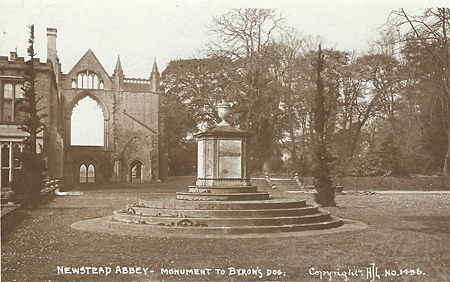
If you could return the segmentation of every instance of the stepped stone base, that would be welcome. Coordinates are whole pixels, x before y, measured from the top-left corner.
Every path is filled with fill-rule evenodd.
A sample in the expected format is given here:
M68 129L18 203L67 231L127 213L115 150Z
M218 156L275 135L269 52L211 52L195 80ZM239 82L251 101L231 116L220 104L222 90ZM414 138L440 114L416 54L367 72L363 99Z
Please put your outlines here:
M339 227L343 225L342 219L333 219L325 222L285 225L263 226L217 226L213 227L207 226L189 226L165 225L131 224L114 220L110 217L102 218L102 226L105 227L117 230L121 230L143 232L154 233L177 234L183 234L190 235L188 234L221 235L257 234L266 234L303 231L312 230L321 230Z
M209 187L201 186L189 186L189 193L256 193L257 191L257 186L238 186L234 187L224 186L207 186Z
M260 200L269 200L269 192L241 193L211 193L189 192L187 193L177 192L177 200L204 201L237 201Z
M296 232L310 230L323 230L343 226L343 220L331 217L330 212L320 211L317 206L307 205L305 200L300 200L276 198L270 198L269 192L257 192L257 186L247 185L242 181L241 185L216 185L206 186L198 185L189 187L189 192L176 192L176 199L166 200L150 200L140 199L137 204L128 205L122 210L114 211L113 216L101 218L101 226L109 230L123 230L128 232L182 235L230 235L253 234L266 234Z
M278 199L255 200L256 195L268 195L268 193L245 193L213 194L205 196L230 197L237 197L242 200L234 201L229 199L221 200L202 199L205 193L178 193L177 196L189 196L199 197L197 202L190 197L189 200L169 200L163 201L141 200L136 205L127 205L125 209L120 211L115 211L113 215L102 219L102 226L113 229L120 230L174 234L208 234L212 235L241 234L261 234L302 231L307 230L320 230L338 227L344 224L341 219L332 218L329 212L320 212L317 206L308 206L304 200ZM244 194L250 196L251 200L245 200Z
M142 206L146 208L167 209L175 209L198 210L202 209L207 210L241 210L264 209L298 208L306 206L306 200L298 200L294 201L290 199L277 198L279 199L271 199L263 201L204 201L200 202L176 200L165 200L159 201L139 199L137 206Z

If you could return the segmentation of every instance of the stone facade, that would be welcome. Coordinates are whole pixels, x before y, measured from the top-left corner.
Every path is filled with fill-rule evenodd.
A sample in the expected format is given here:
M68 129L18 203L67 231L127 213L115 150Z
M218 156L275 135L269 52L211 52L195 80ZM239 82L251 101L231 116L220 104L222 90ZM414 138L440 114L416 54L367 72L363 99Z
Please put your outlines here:
M11 52L10 57L0 55L0 145L1 173L0 177L1 187L8 187L14 176L14 170L19 169L20 165L17 160L17 154L24 149L23 141L27 134L17 128L22 123L22 113L18 110L23 102L21 88L24 84L24 74L28 67L23 57L19 57L16 52ZM63 174L63 161L62 132L58 125L59 105L57 84L51 62L41 63L36 58L35 62L36 78L36 85L35 83L37 97L42 97L37 106L38 109L43 108L42 113L49 115L43 120L47 126L46 129L37 136L39 145L38 150L43 147L47 155L48 175L51 179L62 178Z
M159 115L160 98L159 79L160 75L155 61L148 79L128 78L124 76L119 57L113 74L109 75L90 48L67 74L61 73L61 65L57 55L56 40L57 34L56 29L47 28L47 64L39 63L38 71L37 94L44 97L40 103L46 106L45 110L48 115L46 119L47 128L40 137L41 142L48 151L49 179L64 179L67 186L85 182L143 182L164 180L167 176L167 161ZM91 145L72 144L72 111L86 96L96 102L103 114L103 140L101 144ZM23 74L27 66L22 58L14 58L0 57L0 86L3 95L5 83L23 82ZM0 120L0 142L9 148L21 143L26 134L17 129L20 120L11 121L7 118ZM10 181L12 173L8 172L8 179L1 182L3 188ZM3 112L5 100L2 96L0 103ZM7 169L14 166L12 159ZM86 114L86 120L91 117ZM8 157L13 158L12 152Z

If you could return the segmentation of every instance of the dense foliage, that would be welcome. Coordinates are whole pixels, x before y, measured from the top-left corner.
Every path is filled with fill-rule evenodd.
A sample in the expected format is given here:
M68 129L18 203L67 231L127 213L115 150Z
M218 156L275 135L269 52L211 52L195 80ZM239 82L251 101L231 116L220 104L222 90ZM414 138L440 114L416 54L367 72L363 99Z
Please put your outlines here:
M46 168L45 162L41 154L36 154L26 153L22 153L18 156L21 163L21 169L15 171L14 180L11 184L11 190L17 193L21 200L21 204L25 207L29 207L34 208L38 206L39 202L40 194L41 190L45 188L44 183L45 177L43 173Z
M343 175L449 174L450 106L450 59L447 35L450 15L449 9L427 9L422 16L410 17L402 10L392 12L394 16L381 33L378 41L373 43L365 52L356 53L327 48L322 49L324 63L321 75L323 84L323 104L326 115L323 136L330 154L338 158L330 164L330 174ZM305 37L285 24L285 20L274 9L235 9L214 20L210 31L218 37L205 47L205 58L171 61L162 77L166 90L164 112L172 158L182 152L186 163L195 163L195 146L190 146L195 133L215 124L217 117L215 105L224 98L231 103L231 123L253 134L250 151L252 167L258 171L273 172L298 172L302 175L312 175L315 161L314 142L317 133L313 121L316 91L318 45L324 42L322 38Z

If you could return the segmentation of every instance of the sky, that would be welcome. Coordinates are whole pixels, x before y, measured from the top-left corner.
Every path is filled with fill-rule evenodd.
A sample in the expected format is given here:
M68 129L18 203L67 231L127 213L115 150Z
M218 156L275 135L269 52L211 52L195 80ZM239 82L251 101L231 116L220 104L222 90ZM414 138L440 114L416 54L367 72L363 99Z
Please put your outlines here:
M91 49L111 76L119 54L125 77L148 78L155 58L161 73L171 60L181 59L200 58L204 55L200 49L212 38L208 31L214 17L220 16L234 8L274 8L286 18L286 24L294 28L305 36L322 36L330 46L341 50L354 51L362 51L368 47L368 43L377 39L381 28L386 22L391 11L403 8L410 14L421 14L424 8L439 5L439 1L423 0L390 0L313 0L257 0L224 1L214 0L44 0L0 0L0 55L6 56L17 48L19 56L26 57L27 40L29 36L28 25L35 24L35 51L43 63L46 59L46 27L57 28L57 48L63 72L67 74L88 49Z
M79 101L73 109L71 119L71 145L80 146L104 146L104 118L102 110L98 104L91 97L87 96ZM88 113L89 118L85 118Z

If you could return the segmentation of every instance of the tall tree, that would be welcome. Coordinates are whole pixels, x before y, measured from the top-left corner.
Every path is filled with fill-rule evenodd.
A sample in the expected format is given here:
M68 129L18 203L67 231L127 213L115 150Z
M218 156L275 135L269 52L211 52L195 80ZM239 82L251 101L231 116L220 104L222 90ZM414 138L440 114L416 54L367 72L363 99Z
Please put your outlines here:
M416 66L421 69L422 73L421 78L421 83L428 83L431 87L428 91L428 96L433 96L432 100L434 100L433 106L439 106L446 137L446 152L443 167L443 174L450 177L450 46L448 36L450 24L450 8L439 8L437 9L427 9L422 16L414 16L410 15L403 9L393 12L396 17L393 19L392 24L398 28L404 27L408 30L404 33L405 46L415 49L416 53L409 53L409 61L416 61Z
M253 133L253 141L251 145L254 157L266 165L266 170L270 170L269 164L279 138L276 128L279 124L279 117L281 113L279 106L279 98L272 85L276 81L272 71L272 65L277 63L274 48L274 43L278 34L283 30L284 18L271 9L235 9L221 17L215 18L211 30L218 38L208 45L208 55L212 57L225 57L234 62L233 72L229 72L237 89L227 94L227 99L233 102L232 114L235 118L235 122L243 129Z
M325 139L325 128L328 121L328 113L325 107L324 85L322 80L323 62L324 61L320 45L319 46L317 66L317 78L316 82L317 86L317 90L315 98L314 119L315 141L315 170L314 172L316 192L315 197L315 201L322 206L336 206L335 199L334 201L335 192L332 185L329 168L329 163L333 160L327 151Z
M31 59L27 63L28 67L25 73L24 100L25 103L22 106L21 111L24 112L24 123L19 127L22 131L27 132L29 136L26 142L27 150L30 154L37 154L37 135L45 129L45 124L42 120L49 115L40 112L47 107L38 108L38 103L44 96L37 96L36 91L36 72L35 65L39 61L35 61L34 40L34 24L29 27L30 31L30 37L28 41L29 45L27 49L27 52Z
M298 122L301 126L298 130L300 134L299 141L299 154L301 162L311 162L314 149L315 132L313 126L313 114L315 106L315 99L317 88L317 58L318 54L317 50L307 50L299 59L296 66L297 72L297 77L293 86L296 94L294 97L299 99L296 103L296 111L298 114ZM339 98L342 92L342 75L348 63L348 53L332 49L321 49L322 55L328 59L323 62L323 68L321 74L321 79L323 84L324 106L327 113L328 120L324 128L324 139L329 145L331 151L336 140L336 132L339 128L338 120L340 117ZM343 150L340 146L336 144L336 151Z
M34 25L29 26L30 36L28 41L29 45L27 51L31 59L27 62L28 67L25 73L25 83L23 88L24 92L24 102L20 110L24 113L24 119L23 124L18 127L23 131L28 133L28 137L24 140L25 147L24 152L19 155L19 160L21 164L21 168L15 175L13 183L11 185L11 189L21 196L25 206L34 207L38 205L40 192L44 187L44 172L46 168L45 161L42 154L37 152L37 135L45 129L45 125L43 119L48 115L40 112L46 107L39 108L38 103L43 97L38 97L36 91L36 84L37 78L36 63L39 62L35 60L34 41Z
M226 93L233 91L230 86L233 83L229 74L232 62L225 58L216 57L214 58L181 60L171 61L163 73L161 78L165 89L165 103L182 103L193 120L187 123L191 128L191 132L197 132L197 126L212 126L218 119L216 111L216 105ZM165 107L166 111L165 115L176 115L178 114L168 107ZM179 123L188 121L180 119ZM170 127L170 124L165 125Z
M298 155L299 151L297 142L299 129L302 124L299 122L304 112L300 109L304 109L304 98L298 87L300 75L299 61L302 56L302 49L304 41L301 35L293 29L289 29L282 37L280 41L276 43L275 48L278 58L278 64L273 64L273 72L276 79L276 84L279 88L275 90L281 97L279 109L280 108L282 112L280 120L280 125L278 135L284 137L280 141L283 146L288 150L290 155L289 166L295 171L299 171Z
M346 116L344 127L348 132L348 138L349 144L347 147L347 157L352 157L354 154L361 136L362 130L365 125L382 110L384 110L384 115L390 119L394 119L394 109L396 97L398 91L394 89L397 85L395 80L393 71L397 64L395 59L390 56L382 54L368 54L357 59L352 67L354 71L351 77L347 75L347 81L350 82L349 88L351 92L344 96L349 99L344 104Z
M218 121L218 117L216 111L216 105L221 99L231 82L227 73L229 69L228 65L229 61L216 57L218 58L195 59L171 61L163 73L161 79L165 89L165 95L163 101L161 110L162 114L162 119L165 125L169 158L169 167L171 175L178 175L190 173L196 160L196 147L192 135L207 127L215 124L214 121Z

